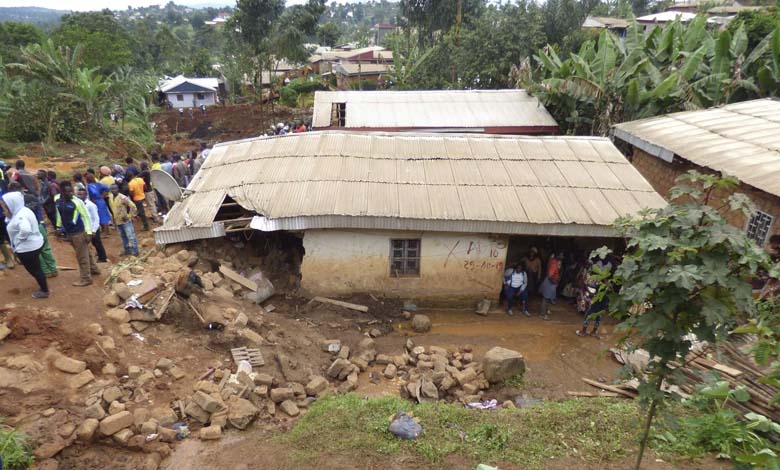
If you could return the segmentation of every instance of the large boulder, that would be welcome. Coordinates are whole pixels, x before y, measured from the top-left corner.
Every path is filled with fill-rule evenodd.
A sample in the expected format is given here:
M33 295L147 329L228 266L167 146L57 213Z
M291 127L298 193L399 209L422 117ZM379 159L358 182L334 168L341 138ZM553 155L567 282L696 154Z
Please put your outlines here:
M256 418L259 413L259 409L250 401L232 395L228 400L228 407L229 407L227 419L230 424L235 428L243 430Z
M431 321L429 317L421 314L418 314L413 316L412 322L412 326L414 331L420 333L425 333L431 331Z
M508 378L525 372L525 364L523 355L519 352L500 347L494 347L487 352L483 358L482 367L485 377L490 383L498 383Z

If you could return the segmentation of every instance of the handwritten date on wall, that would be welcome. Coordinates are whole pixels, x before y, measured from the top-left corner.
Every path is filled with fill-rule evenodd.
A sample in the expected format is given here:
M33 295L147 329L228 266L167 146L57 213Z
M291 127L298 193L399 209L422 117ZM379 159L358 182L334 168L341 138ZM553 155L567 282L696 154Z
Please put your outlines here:
M445 268L452 257L460 257L477 258L475 259L468 259L463 261L463 267L467 270L499 270L503 269L504 262L501 258L507 245L502 241L486 243L478 241L469 241L457 240L451 247L444 263Z

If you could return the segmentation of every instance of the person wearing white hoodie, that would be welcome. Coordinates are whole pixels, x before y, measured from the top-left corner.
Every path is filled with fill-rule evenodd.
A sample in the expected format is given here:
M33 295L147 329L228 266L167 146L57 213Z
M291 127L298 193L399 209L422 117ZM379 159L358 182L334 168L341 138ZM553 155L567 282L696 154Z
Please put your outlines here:
M7 230L12 249L15 253L25 268L38 283L40 290L33 293L32 297L37 299L49 297L49 291L46 279L40 263L39 256L44 244L43 237L40 233L36 216L29 208L25 207L23 196L21 192L10 192L2 196L6 218Z

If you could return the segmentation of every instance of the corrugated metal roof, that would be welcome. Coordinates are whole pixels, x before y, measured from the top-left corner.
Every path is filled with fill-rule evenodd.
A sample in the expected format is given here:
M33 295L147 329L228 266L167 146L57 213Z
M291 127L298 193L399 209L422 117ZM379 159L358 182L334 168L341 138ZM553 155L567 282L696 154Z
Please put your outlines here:
M393 61L393 52L386 49L380 46L367 46L369 47L347 50L336 50L324 51L317 55L313 55L309 60L313 62L317 60L331 60L331 61L343 59L347 59L370 52L373 52L373 58Z
M188 78L181 75L175 77L160 83L159 90L162 92L167 92L185 83L189 83L215 91L218 89L219 83L218 78Z
M389 72L393 65L381 64L362 63L344 62L333 65L334 71L350 76L364 74L362 75L384 74Z
M332 103L346 103L346 128L394 129L415 128L456 128L515 127L557 127L557 123L536 98L531 96L524 90L456 90L452 91L342 91L336 92L316 91L313 118L313 128L331 127Z
M217 145L188 188L191 195L174 206L159 232L174 231L195 227L210 227L226 194L246 209L266 218L273 227L321 227L333 222L332 227L405 227L415 229L469 231L475 227L490 227L494 233L538 233L597 236L611 233L609 226L618 215L635 213L640 207L660 207L666 204L628 161L605 161L612 143L604 138L493 136L458 134L362 133L343 131L328 131L247 140ZM383 221L377 219L399 219L401 223Z
M780 102L773 99L759 99L704 110L681 112L658 117L618 124L614 129L614 136L666 161L671 161L675 154L695 164L736 177L745 183L780 197ZM646 182L635 182L635 187L643 187Z

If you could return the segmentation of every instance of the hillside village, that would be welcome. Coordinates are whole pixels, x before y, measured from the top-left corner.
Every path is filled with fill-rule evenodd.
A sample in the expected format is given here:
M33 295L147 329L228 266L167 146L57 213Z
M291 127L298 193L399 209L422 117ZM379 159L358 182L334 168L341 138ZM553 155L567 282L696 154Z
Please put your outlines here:
M0 246L0 469L394 468L517 469L677 469L776 468L780 462L780 347L780 224L780 12L773 6L756 3L557 0L495 4L481 0L330 3L314 0L287 6L282 0L239 0L229 7L176 5L118 8L108 0L102 12L0 7L0 207L4 212Z

